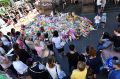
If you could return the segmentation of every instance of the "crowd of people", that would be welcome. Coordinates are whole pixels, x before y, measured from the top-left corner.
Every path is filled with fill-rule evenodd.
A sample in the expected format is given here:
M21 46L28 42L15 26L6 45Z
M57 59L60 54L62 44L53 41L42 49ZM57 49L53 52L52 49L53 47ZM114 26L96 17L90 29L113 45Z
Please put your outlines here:
M72 44L69 45L69 52L65 52L64 49L64 45L62 42L62 40L58 32L59 31L54 30L53 33L52 38L50 38L49 33L45 33L41 31L38 31L37 34L33 34L32 36L26 36L25 33L24 33L17 31L16 32L14 28L11 29L11 32L8 32L7 35L4 35L1 31L0 34L0 71L2 71L8 74L9 74L10 77L14 79L21 78L19 79L29 78L27 77L34 79L96 79L96 76L102 72L102 73L107 72L106 75L108 75L108 79L113 79L111 78L118 79L120 78L120 62L118 57L116 56L111 57L111 56L107 58L104 65L103 61L103 57L100 55L104 55L103 54L102 50L107 49L107 48L113 50L118 53L120 52L120 27L118 27L118 28L114 30L114 36L112 36L108 33L105 32L102 37L101 36L100 42L97 47L97 48L92 47L94 46L87 46L85 52L85 53L80 54L80 53L76 51L75 46ZM63 57L67 57L68 59L69 67L69 71L72 72L68 75L66 75L66 72L61 69L59 62L56 61L56 53L58 53ZM118 22L120 17L118 16L118 18L117 16ZM57 49L57 52L54 50ZM11 75L12 72L12 77Z
M16 31L13 27L9 33L8 31L6 36L1 30L0 33L0 79L96 79L97 75L101 74L105 75L109 79L119 79L120 77L120 59L118 56L114 56L104 57L105 54L104 54L103 50L105 49L113 51L119 54L120 52L120 28L118 24L118 28L117 27L114 31L114 35L108 34L110 33L105 32L102 36L99 43L96 48L90 45L86 47L86 49L84 53L78 52L75 47L75 45L68 41L69 45L69 51L65 53L65 43L60 34L59 30L53 30L52 35L47 32L42 28L39 29L37 33L30 34L30 35L25 33L25 26L22 26L22 27L21 31ZM98 29L101 23L103 27L105 27L106 21L106 13L102 13L102 15L100 18L99 14L101 14L102 10L101 4L99 5L98 6L98 15L94 18L95 20L96 29ZM57 55L60 55L60 57L64 58L64 57L68 59L68 63L69 63L68 67L70 72L70 74L66 74L66 72L62 69L61 65L57 60ZM118 23L120 23L120 13L117 17ZM11 12L12 17L15 22L14 17L15 12ZM71 0L71 3L73 3L77 0Z
M28 15L29 11L33 11L31 10L34 9L30 3L23 3L25 4L21 4L20 6L13 7L9 9L8 10L8 11L3 14L0 15L0 19L3 21L0 21L1 22L3 23L0 24L0 28L2 28L2 25L4 28L6 26L13 25L17 24L19 22L17 21L24 17ZM4 8L0 5L0 8L1 6L4 12ZM2 10L1 9L1 11L2 11ZM3 26L3 25L4 25L4 26Z

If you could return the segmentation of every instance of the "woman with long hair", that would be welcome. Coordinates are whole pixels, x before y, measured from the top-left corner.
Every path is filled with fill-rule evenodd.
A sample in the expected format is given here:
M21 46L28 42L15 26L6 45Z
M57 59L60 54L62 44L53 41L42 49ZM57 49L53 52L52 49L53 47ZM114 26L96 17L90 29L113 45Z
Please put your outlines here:
M92 74L94 79L96 79L96 74L98 74L100 70L100 68L102 65L101 59L100 58L98 54L97 53L96 49L94 47L90 46L88 46L86 50L88 58L87 56L87 60L86 63L89 68L88 70L91 70L91 74Z
M85 62L81 61L79 61L77 65L77 69L74 69L71 76L71 79L86 79L87 71L87 70Z
M26 63L26 61L28 58L32 58L31 57L28 52L27 53L24 49L20 49L19 46L19 44L18 43L14 43L13 46L14 52L13 50L14 54L18 55L20 60L24 63Z
M50 56L48 59L48 61L46 65L46 67L52 78L53 79L59 79L57 74L60 72L60 67L55 61L55 60L54 56Z
M54 56L54 52L48 49L47 45L44 50L43 49L41 54L42 62L44 64L46 64L48 60L48 59L50 56Z
M53 45L49 37L49 35L50 34L46 33L44 35L44 41L47 46L48 49L52 51L53 51Z
M52 42L54 43L55 47L58 51L58 52L63 54L64 52L64 46L61 45L62 41L62 38L59 36L58 31L54 31L53 34Z
M16 41L18 43L20 48L22 49L26 49L26 47L24 43L24 34L21 34Z
M39 40L35 40L34 42L35 50L37 51L37 55L40 57L41 57L42 51L42 47L40 45L40 41Z

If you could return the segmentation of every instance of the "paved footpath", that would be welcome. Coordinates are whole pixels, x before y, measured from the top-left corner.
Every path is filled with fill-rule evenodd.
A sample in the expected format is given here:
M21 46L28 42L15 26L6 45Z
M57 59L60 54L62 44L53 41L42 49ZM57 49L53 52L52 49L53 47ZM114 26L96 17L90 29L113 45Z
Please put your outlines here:
M89 37L82 37L78 40L73 41L72 43L75 45L76 49L79 53L83 53L85 50L86 46L91 45L95 47L96 47L101 36L103 32L110 32L108 33L113 34L114 27L115 29L117 26L116 17L120 12L116 11L118 12L112 12L114 11L107 13L107 23L105 28L104 29L102 28L98 28L100 29L90 32L91 33L87 36ZM70 74L69 70L68 66L69 68L68 64L67 59L66 57L62 57L59 55L57 54L59 53L54 53L56 54L57 62L59 62L62 68L67 74L68 76ZM71 11L73 11L75 10L76 13L77 12L78 13L80 14L79 15L88 17L89 19L93 21L94 19L95 14L94 13L82 14L81 14L78 12L76 10L78 10L78 7L77 9L73 8L71 9ZM68 45L70 44L66 44L65 47L65 52L69 51L68 50ZM96 79L107 79L102 75L101 77L101 75ZM5 28L4 27L4 31L6 31L9 29ZM72 10L73 9L75 9L73 10Z
M104 29L102 28L98 28L100 29L90 32L91 33L87 36L89 37L82 37L78 40L73 41L72 43L75 45L76 49L79 53L83 53L85 51L86 47L86 46L91 45L95 47L96 47L101 36L103 32L110 32L108 33L113 34L113 31L117 26L116 18L115 18L118 14L118 12L109 12L111 13L107 13L107 23L105 28ZM56 55L58 57L56 57L58 62L61 64L62 68L67 74L67 75L71 74L69 72L68 66L69 67L67 60L67 59L65 56L64 58L60 57L57 53ZM94 20L94 18L95 14L93 13L88 13L90 14L86 14L82 15L81 13L81 16L87 16L90 20ZM108 79L102 75L100 75L96 78L99 79ZM66 44L65 49L66 53L68 50L68 45L70 44Z

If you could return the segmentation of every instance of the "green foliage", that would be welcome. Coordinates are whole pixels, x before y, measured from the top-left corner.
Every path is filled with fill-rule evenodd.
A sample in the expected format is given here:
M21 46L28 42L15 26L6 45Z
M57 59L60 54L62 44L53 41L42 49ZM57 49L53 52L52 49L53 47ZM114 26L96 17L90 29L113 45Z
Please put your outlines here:
M0 15L4 15L6 12L5 8L4 7L0 7Z
M10 1L8 0L0 0L0 4L5 7L9 6L10 5Z

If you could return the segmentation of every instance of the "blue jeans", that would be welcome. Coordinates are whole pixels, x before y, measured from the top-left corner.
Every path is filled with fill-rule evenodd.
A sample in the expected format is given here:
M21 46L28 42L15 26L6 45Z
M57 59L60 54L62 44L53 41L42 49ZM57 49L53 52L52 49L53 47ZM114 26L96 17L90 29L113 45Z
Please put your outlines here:
M95 23L96 29L98 29L100 25L100 23Z
M99 44L97 47L97 51L98 51L105 48L102 44Z

